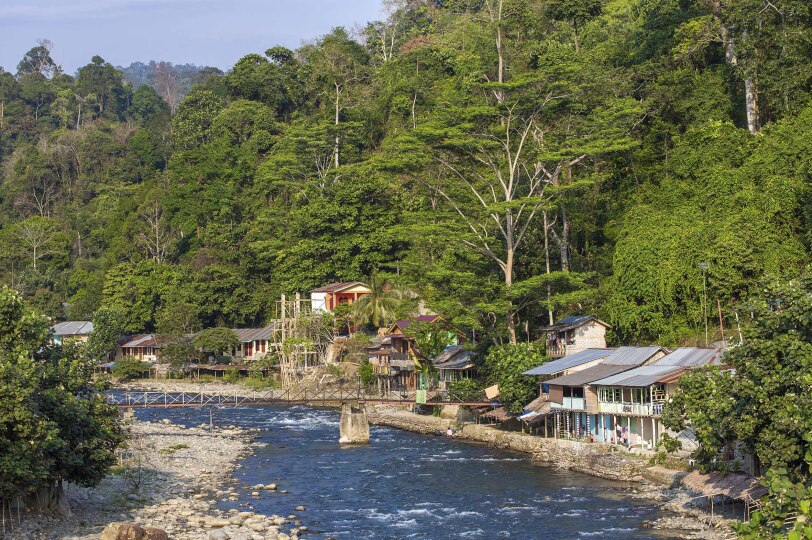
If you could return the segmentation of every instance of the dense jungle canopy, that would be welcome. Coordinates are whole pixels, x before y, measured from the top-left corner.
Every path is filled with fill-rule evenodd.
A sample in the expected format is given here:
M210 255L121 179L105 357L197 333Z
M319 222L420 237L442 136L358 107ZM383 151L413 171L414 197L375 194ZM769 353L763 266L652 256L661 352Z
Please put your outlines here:
M812 6L805 0L404 0L392 4L386 17L352 33L339 27L293 51L269 43L266 51L250 51L227 72L203 68L182 101L165 80L133 88L116 68L97 55L74 75L63 73L51 58L47 41L33 47L13 73L0 70L0 279L53 318L87 319L101 307L124 309L128 332L152 331L162 315L183 306L202 325L259 325L272 316L278 294L306 291L330 281L366 279L376 271L419 293L429 307L487 343L536 339L539 326L570 312L594 313L612 324L615 343L695 344L704 341L705 313L717 328L717 304L727 327L736 328L739 303L771 279L798 276L809 261L812 215Z

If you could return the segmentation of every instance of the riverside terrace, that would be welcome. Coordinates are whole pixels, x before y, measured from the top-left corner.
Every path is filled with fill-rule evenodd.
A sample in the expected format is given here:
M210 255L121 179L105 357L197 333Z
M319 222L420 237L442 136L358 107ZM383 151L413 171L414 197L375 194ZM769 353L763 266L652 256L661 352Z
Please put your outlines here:
M601 442L616 443L625 442L628 446L653 447L666 431L660 420L663 405L676 388L679 378L690 370L709 365L722 365L722 349L685 347L671 351L658 347L621 347L615 350L599 349L587 350L540 366L524 373L541 378L540 396L530 404L525 412L519 419L536 426L543 423L545 436L588 439Z

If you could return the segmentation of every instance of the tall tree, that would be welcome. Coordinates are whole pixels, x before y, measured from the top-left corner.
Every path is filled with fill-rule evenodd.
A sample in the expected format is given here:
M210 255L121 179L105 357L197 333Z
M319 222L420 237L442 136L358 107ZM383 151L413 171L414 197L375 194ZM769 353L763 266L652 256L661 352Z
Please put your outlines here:
M320 39L316 44L305 51L309 66L313 90L323 100L325 112L330 111L334 128L334 134L332 158L335 168L339 167L341 163L340 155L341 151L342 135L341 125L344 112L361 102L363 83L368 78L368 57L363 47L351 38L344 28L338 27Z
M24 56L17 66L17 76L20 78L28 74L38 74L47 77L58 73L59 68L52 58L51 53L53 47L53 43L46 39L39 39L35 47L31 48Z

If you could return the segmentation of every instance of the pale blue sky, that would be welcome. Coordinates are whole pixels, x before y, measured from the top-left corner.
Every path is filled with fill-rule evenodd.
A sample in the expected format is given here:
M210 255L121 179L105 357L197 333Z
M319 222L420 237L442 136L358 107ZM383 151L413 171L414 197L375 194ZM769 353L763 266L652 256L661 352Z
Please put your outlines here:
M67 0L0 0L0 67L15 73L17 63L39 38L46 38L54 43L53 58L71 75L95 54L116 65L126 66L135 61L164 60L172 62L215 66L225 70L243 55L252 52L261 53L272 46L279 44L294 48L327 32L334 26L352 27L380 17L380 0Z

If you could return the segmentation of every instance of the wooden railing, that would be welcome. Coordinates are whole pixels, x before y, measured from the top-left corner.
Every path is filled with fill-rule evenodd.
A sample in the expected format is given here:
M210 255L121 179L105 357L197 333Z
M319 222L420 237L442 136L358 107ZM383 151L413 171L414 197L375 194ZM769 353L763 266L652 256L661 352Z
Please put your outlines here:
M624 402L618 403L598 402L598 409L599 413L608 414L621 414L639 416L652 416L652 409L651 404L644 404Z
M563 357L567 355L567 349L566 345L553 345L548 342L546 346L546 351L548 356L552 358L558 358Z

